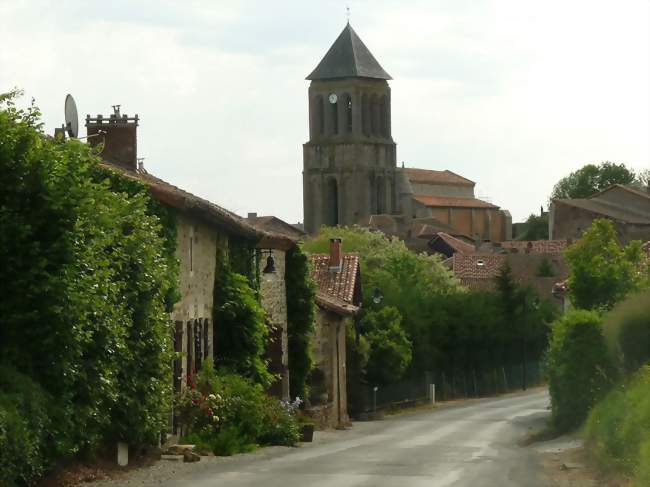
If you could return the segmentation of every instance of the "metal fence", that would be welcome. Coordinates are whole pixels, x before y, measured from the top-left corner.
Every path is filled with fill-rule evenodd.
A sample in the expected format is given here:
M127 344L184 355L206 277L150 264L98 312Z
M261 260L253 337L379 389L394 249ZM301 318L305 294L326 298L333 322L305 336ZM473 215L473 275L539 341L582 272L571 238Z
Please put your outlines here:
M490 396L523 389L524 379L524 368L520 365L504 366L481 370L443 371L433 371L424 373L421 378L406 380L398 383L381 386L375 386L371 384L364 384L349 398L353 403L350 409L358 414L375 410L388 409L417 404L418 402L431 401L431 384L435 385L435 401L443 401L466 398ZM542 376L539 362L534 362L526 365L525 376L526 387L534 387L542 384Z

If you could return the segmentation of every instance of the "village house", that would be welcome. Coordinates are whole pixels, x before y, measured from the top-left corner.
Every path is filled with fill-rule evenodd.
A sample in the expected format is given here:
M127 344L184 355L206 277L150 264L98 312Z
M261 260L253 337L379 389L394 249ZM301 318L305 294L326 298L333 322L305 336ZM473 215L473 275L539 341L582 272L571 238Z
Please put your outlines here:
M650 187L645 191L628 186L616 184L587 198L571 199L557 199L552 201L549 213L549 239L579 239L583 233L596 218L607 218L613 222L622 243L625 244L632 240L639 240L646 241L650 239Z
M568 276L568 268L564 259L563 252L569 242L565 241L542 241L517 241L503 242L491 252L455 253L445 262L462 285L474 290L484 290L491 291L496 290L496 279L506 262L510 265L513 277L517 282L532 286L537 292L540 298L546 299L559 306L561 304L554 299L553 288L558 281L565 280Z
M267 314L272 332L269 347L270 370L282 378L273 385L271 392L282 398L289 398L289 376L287 366L287 323L284 254L297 242L293 238L257 228L228 210L170 184L150 174L137 161L137 130L139 118L121 114L117 107L111 117L86 117L86 126L90 145L104 145L100 156L108 168L118 171L125 177L136 179L147 185L153 197L175 213L177 228L176 256L179 262L179 284L180 299L175 305L170 317L174 324L174 350L180 353L174 363L174 391L179 392L186 383L189 375L196 373L207 358L214 358L214 328L220 324L213 322L213 305L218 253L237 245L252 249L251 268L258 263L260 277L260 300Z
M342 427L349 423L347 404L346 328L354 325L354 317L359 311L362 302L359 257L356 253L342 253L341 239L330 239L330 254L315 254L310 257L312 268L312 276L317 286L316 300L317 310L314 334L312 338L312 348L315 367L310 380L311 394L311 413L321 427Z

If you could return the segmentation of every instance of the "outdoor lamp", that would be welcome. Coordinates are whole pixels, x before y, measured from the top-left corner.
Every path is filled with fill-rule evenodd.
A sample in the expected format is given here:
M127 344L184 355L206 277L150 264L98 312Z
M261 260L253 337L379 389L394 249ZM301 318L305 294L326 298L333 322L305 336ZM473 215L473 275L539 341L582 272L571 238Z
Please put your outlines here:
M274 260L271 254L267 258L266 265L262 272L265 274L275 273L276 271Z

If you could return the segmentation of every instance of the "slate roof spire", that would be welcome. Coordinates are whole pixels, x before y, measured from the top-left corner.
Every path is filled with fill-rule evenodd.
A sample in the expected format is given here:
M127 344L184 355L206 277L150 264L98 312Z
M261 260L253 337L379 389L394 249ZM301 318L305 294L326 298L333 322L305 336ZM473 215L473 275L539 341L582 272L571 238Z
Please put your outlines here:
M343 30L319 64L306 79L311 80L321 80L342 78L359 77L389 80L393 78L383 69L362 41L348 22Z

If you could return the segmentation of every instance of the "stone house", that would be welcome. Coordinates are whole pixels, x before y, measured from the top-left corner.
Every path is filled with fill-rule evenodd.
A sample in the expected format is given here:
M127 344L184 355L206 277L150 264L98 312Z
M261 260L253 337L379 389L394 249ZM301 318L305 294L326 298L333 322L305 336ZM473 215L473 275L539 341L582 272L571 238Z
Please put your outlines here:
M268 315L272 334L269 355L272 370L282 378L274 386L271 392L282 398L288 398L289 382L287 366L287 342L286 293L284 275L284 253L295 244L297 240L272 232L258 229L239 216L211 202L196 196L150 174L137 161L137 128L139 120L137 116L131 118L116 111L109 117L86 117L86 124L90 145L104 145L101 155L107 168L118 171L125 177L141 181L148 187L152 196L165 206L172 209L176 218L177 230L176 254L179 264L179 284L180 299L175 305L170 317L174 325L174 350L180 354L174 363L174 391L180 391L187 382L189 375L196 373L207 358L214 358L214 327L220 325L213 323L213 305L218 253L227 251L236 242L254 250L250 264L252 268L257 260L260 273L260 300ZM270 262L275 272L264 272Z
M475 183L448 170L442 171L396 167L396 144L392 137L390 77L348 23L318 65L306 78L311 81L308 92L309 110L309 139L303 146L303 195L305 232L315 234L321 226L354 225L368 226L401 237L413 250L425 250L427 242L423 239L422 228L414 228L413 223L429 224L453 235L461 234L473 239L476 234L483 239L495 242L511 239L511 218L508 212L491 203L477 199L474 194Z
M354 318L361 306L361 278L358 254L341 252L341 239L331 239L329 254L317 254L310 256L312 267L312 276L317 286L316 302L317 306L315 329L312 339L312 347L315 369L310 380L310 386L312 390L311 405L311 413L317 420L321 427L342 427L349 423L347 404L346 328L354 325Z
M583 233L596 218L607 218L613 222L622 243L625 244L632 240L639 240L646 241L650 239L650 188L646 191L623 185L616 184L588 198L572 199L558 199L552 201L549 213L549 239L579 239Z

